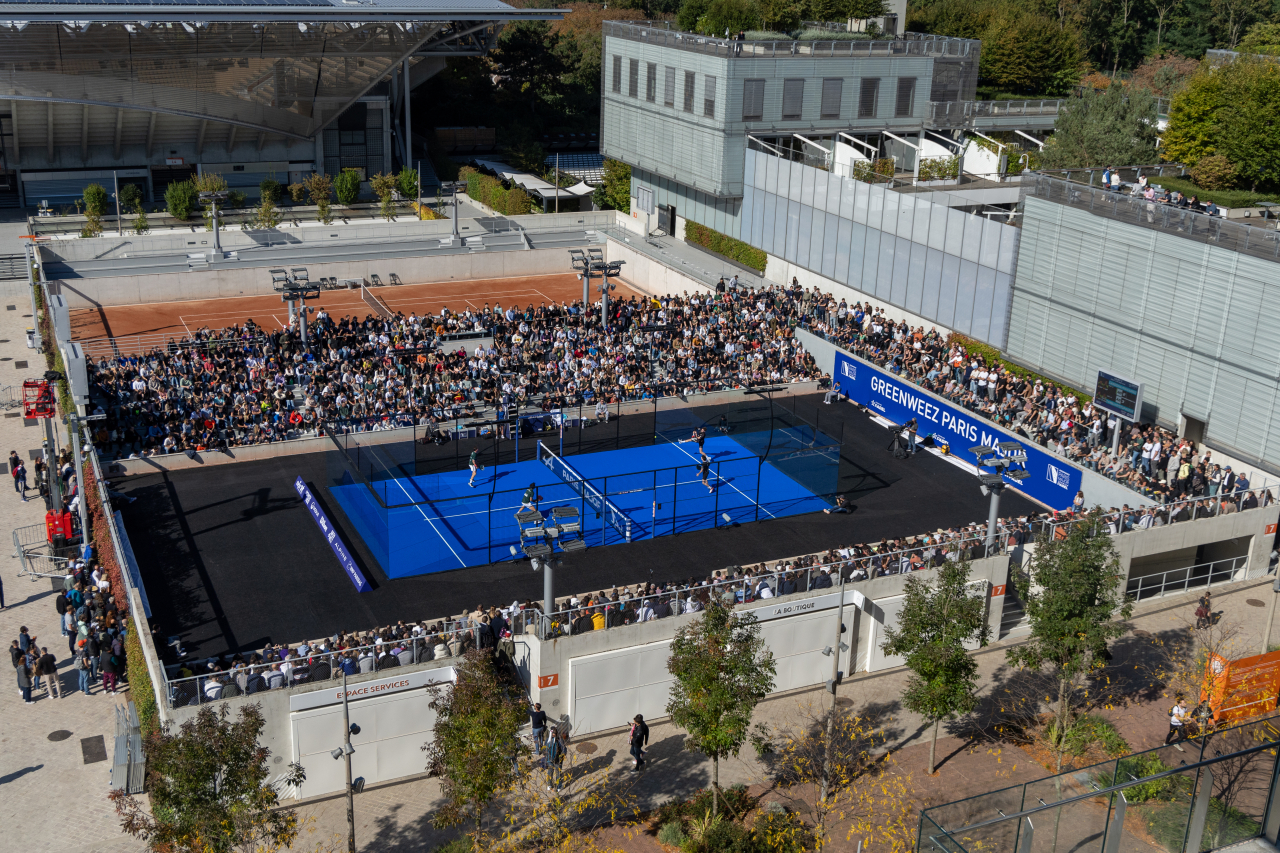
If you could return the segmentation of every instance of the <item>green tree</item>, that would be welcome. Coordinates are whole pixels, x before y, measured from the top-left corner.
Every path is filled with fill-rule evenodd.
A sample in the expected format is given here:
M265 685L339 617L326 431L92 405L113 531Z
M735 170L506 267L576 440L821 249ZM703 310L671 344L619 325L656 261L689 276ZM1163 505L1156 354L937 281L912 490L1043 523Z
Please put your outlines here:
M1243 56L1233 64L1225 81L1224 101L1217 120L1217 152L1226 157L1234 167L1237 179L1256 193L1262 185L1273 186L1280 182L1280 65L1273 61Z
M264 194L255 214L254 226L259 229L274 229L280 224L281 216L272 196L268 194Z
M384 174L378 173L371 180L371 187L380 204L380 215L388 221L394 220L396 214L395 209L395 194L398 184L398 177L394 174Z
M136 235L144 235L149 232L149 223L147 215L144 209L140 204L137 209L135 218L132 226Z
M1025 574L1018 571L1012 575L1032 630L1027 642L1007 651L1007 659L1013 665L1030 670L1049 672L1059 685L1054 720L1057 740L1051 743L1056 754L1057 772L1061 772L1065 734L1072 727L1074 694L1082 680L1104 667L1109 657L1108 644L1128 631L1123 621L1132 614L1132 603L1125 599L1122 573L1117 552L1106 530L1101 510L1096 508L1080 518L1063 539L1041 534Z
M712 35L719 36L758 28L761 20L760 9L755 0L712 0L701 20L704 31Z
M863 21L884 16L890 10L886 0L842 0L840 5L843 16L854 20Z
M684 748L707 755L713 762L713 818L718 812L719 785L718 766L722 757L736 755L751 733L751 719L755 706L773 690L776 668L773 656L766 646L755 616L749 612L738 613L715 601L704 612L701 618L676 631L667 668L674 678L666 709L674 724L688 732Z
M313 172L304 180L303 185L309 198L309 202L317 207L317 220L328 225L332 220L330 204L330 198L333 191L333 180L326 174L322 172Z
M691 32L695 31L699 20L706 12L711 0L686 0L681 5L676 17L677 24L682 31Z
M198 204L198 191L191 181L171 182L166 188L165 195L166 210L170 216L181 221L186 221Z
M1269 55L1280 55L1280 22L1259 22L1250 27L1247 33L1237 46L1237 50L1242 53L1251 53Z
M602 183L598 185L593 195L594 204L602 209L622 210L625 214L630 212L631 185L631 169L629 165L617 160L608 159L604 160L604 174Z
M511 110L527 110L531 114L537 113L540 107L556 98L559 78L564 69L557 51L559 36L551 30L551 25L545 21L519 21L505 26L499 36L497 49L492 54L493 69L499 78L498 87L503 96L502 101Z
M983 32L980 71L983 78L1008 91L1042 95L1065 94L1078 82L1081 57L1078 35L1074 29L1061 27L1051 18L1025 10L1005 6L990 22Z
M273 177L267 177L259 184L260 196L263 201L270 201L273 206L278 204L282 198L284 189L283 185Z
M107 210L109 196L105 188L96 183L92 183L85 187L83 194L84 204L84 214L87 220L82 236L92 237L101 234L103 230L102 219Z
M1126 164L1147 164L1157 162L1158 157L1156 149L1158 131L1155 99L1146 91L1126 91L1120 86L1112 86L1102 93L1086 88L1081 95L1070 99L1063 107L1055 123L1055 132L1042 150L1042 162L1049 167L1070 168Z
M270 750L257 743L266 722L258 704L242 706L233 720L225 703L215 712L212 706L202 706L196 716L183 723L176 732L169 726L151 735L146 743L148 804L118 789L110 793L124 832L144 841L154 853L228 853L239 850L276 849L290 844L298 837L298 818L292 809L281 809L277 790L271 782ZM289 764L284 781L286 785L298 785L306 778L302 766Z
M419 193L418 182L419 174L417 169L409 166L404 166L396 178L397 184L397 188L402 198L417 200Z
M934 772L936 743L941 721L971 712L977 704L978 662L964 647L969 642L985 647L991 634L986 621L986 591L976 592L967 587L971 568L968 561L947 562L938 571L935 586L915 575L908 578L897 627L885 629L886 640L882 647L885 654L903 657L911 673L902 696L903 706L932 723L928 768L929 775Z
M353 169L342 169L333 181L333 189L339 203L345 206L349 206L355 203L359 196L362 179L359 172Z
M120 187L119 195L122 211L126 213L137 213L141 211L143 196L141 189L136 184L126 184Z
M1173 97L1170 108L1168 125L1163 136L1162 143L1164 156L1171 161L1180 162L1192 169L1203 158L1216 153L1218 113L1222 103L1224 79L1230 68L1216 72L1205 63L1190 79L1184 89Z
M796 0L758 0L759 20L761 28L772 31L783 32L790 32L799 28L803 17L804 8L802 4ZM710 5L707 10L708 15L711 10Z
M441 778L444 803L436 812L433 823L440 828L456 825L468 819L474 822L473 847L479 852L482 848L484 809L505 789L520 778L519 759L527 750L519 736L519 729L528 719L528 711L519 688L500 679L490 655L480 650L471 650L455 666L456 683L449 687L433 687L430 708L437 714L432 741L424 746L429 771Z

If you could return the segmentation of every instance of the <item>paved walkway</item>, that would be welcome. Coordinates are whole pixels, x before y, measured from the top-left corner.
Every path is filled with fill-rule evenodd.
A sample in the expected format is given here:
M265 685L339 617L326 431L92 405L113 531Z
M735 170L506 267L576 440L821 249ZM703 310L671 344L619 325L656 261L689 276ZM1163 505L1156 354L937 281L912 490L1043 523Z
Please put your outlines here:
M24 624L40 643L58 656L65 699L52 699L40 691L33 706L24 705L9 668L0 695L0 717L5 721L0 734L0 823L4 828L3 849L33 853L111 853L144 849L141 843L122 835L108 796L115 725L114 705L128 694L103 695L100 682L89 697L73 690L76 681L66 640L60 634L51 581L18 578L19 561L12 558L10 530L43 522L44 505L34 498L23 504L12 490L6 464L0 498L0 546L7 554L0 558L6 608L0 612L0 637L6 649ZM39 377L45 370L43 357L25 346L25 328L34 325L27 298L0 295L0 386L20 385L23 379ZM16 449L31 468L32 451L41 448L44 427L36 421L25 423L17 407L0 415L0 460Z
M940 768L937 778L925 779L923 771L928 748L928 730L919 717L903 710L898 699L906 681L906 671L845 680L837 694L880 721L886 731L897 762L915 776L925 804L933 805L1050 775L1018 748L1005 749L998 761L987 755L987 745L972 746L957 737L940 737L937 752ZM428 850L458 833L435 831L430 824L431 812L439 801L439 785L435 780L421 779L366 791L355 799L358 849L371 853L404 853ZM651 727L650 769L640 777L636 790L646 808L655 806L674 796L686 796L710 783L711 763L700 755L682 750L683 732L667 722ZM1195 594L1149 601L1132 621L1135 631L1116 642L1117 660L1123 655L1143 656L1146 644L1184 629L1195 605ZM1215 607L1240 627L1239 656L1258 653L1269 609L1247 601L1270 603L1270 579L1215 595ZM1135 751L1160 746L1167 730L1164 721L1165 697L1157 695L1144 704L1106 712ZM824 692L816 689L769 700L757 707L756 720L774 727L794 725L803 717L805 704L830 701ZM312 820L315 839L346 835L345 798L337 797L302 805L299 813ZM748 745L739 757L721 761L720 784L760 784L766 779L764 769ZM629 761L625 731L589 739L594 746L592 765L601 762L621 771ZM994 644L978 656L986 693L993 680L1007 677L1004 649L1016 640Z

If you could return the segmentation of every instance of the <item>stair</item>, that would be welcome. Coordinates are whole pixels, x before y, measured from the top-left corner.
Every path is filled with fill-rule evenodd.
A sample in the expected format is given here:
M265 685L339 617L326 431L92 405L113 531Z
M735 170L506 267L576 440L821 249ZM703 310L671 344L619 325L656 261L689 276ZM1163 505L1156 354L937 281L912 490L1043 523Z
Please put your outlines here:
M1013 572L1020 571L1011 566L1009 582L1006 589L1000 627L997 639L1001 639L1016 633L1021 635L1029 632L1029 622L1012 577Z

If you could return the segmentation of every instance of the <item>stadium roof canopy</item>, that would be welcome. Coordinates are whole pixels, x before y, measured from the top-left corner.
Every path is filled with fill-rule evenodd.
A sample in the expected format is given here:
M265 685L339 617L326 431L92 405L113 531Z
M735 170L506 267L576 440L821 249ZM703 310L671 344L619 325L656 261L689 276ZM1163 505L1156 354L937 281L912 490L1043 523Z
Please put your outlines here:
M479 55L492 47L501 24L512 20L559 20L568 10L514 8L497 0L251 0L84 2L0 2L0 100L119 108L218 122L297 139L311 138L404 61L426 57Z

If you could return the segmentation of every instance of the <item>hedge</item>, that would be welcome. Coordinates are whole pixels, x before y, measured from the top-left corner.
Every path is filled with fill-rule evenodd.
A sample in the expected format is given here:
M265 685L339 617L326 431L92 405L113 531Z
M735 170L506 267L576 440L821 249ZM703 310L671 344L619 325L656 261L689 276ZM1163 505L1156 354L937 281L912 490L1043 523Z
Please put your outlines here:
M1047 386L1052 386L1069 395L1074 396L1083 404L1093 401L1092 395L1043 376L1004 359L999 350L994 347L958 333L952 333L947 340L948 347L958 344L971 356L981 356L988 366L999 364L1012 374L1034 381L1038 380Z
M697 223L687 220L685 228L685 240L699 245L759 272L764 272L767 261L767 253L746 243Z
M510 189L504 189L501 181L496 178L486 175L471 167L464 167L459 172L459 179L466 182L468 197L488 206L498 213L505 215L523 215L531 212L532 201L529 195L522 189L513 185Z

